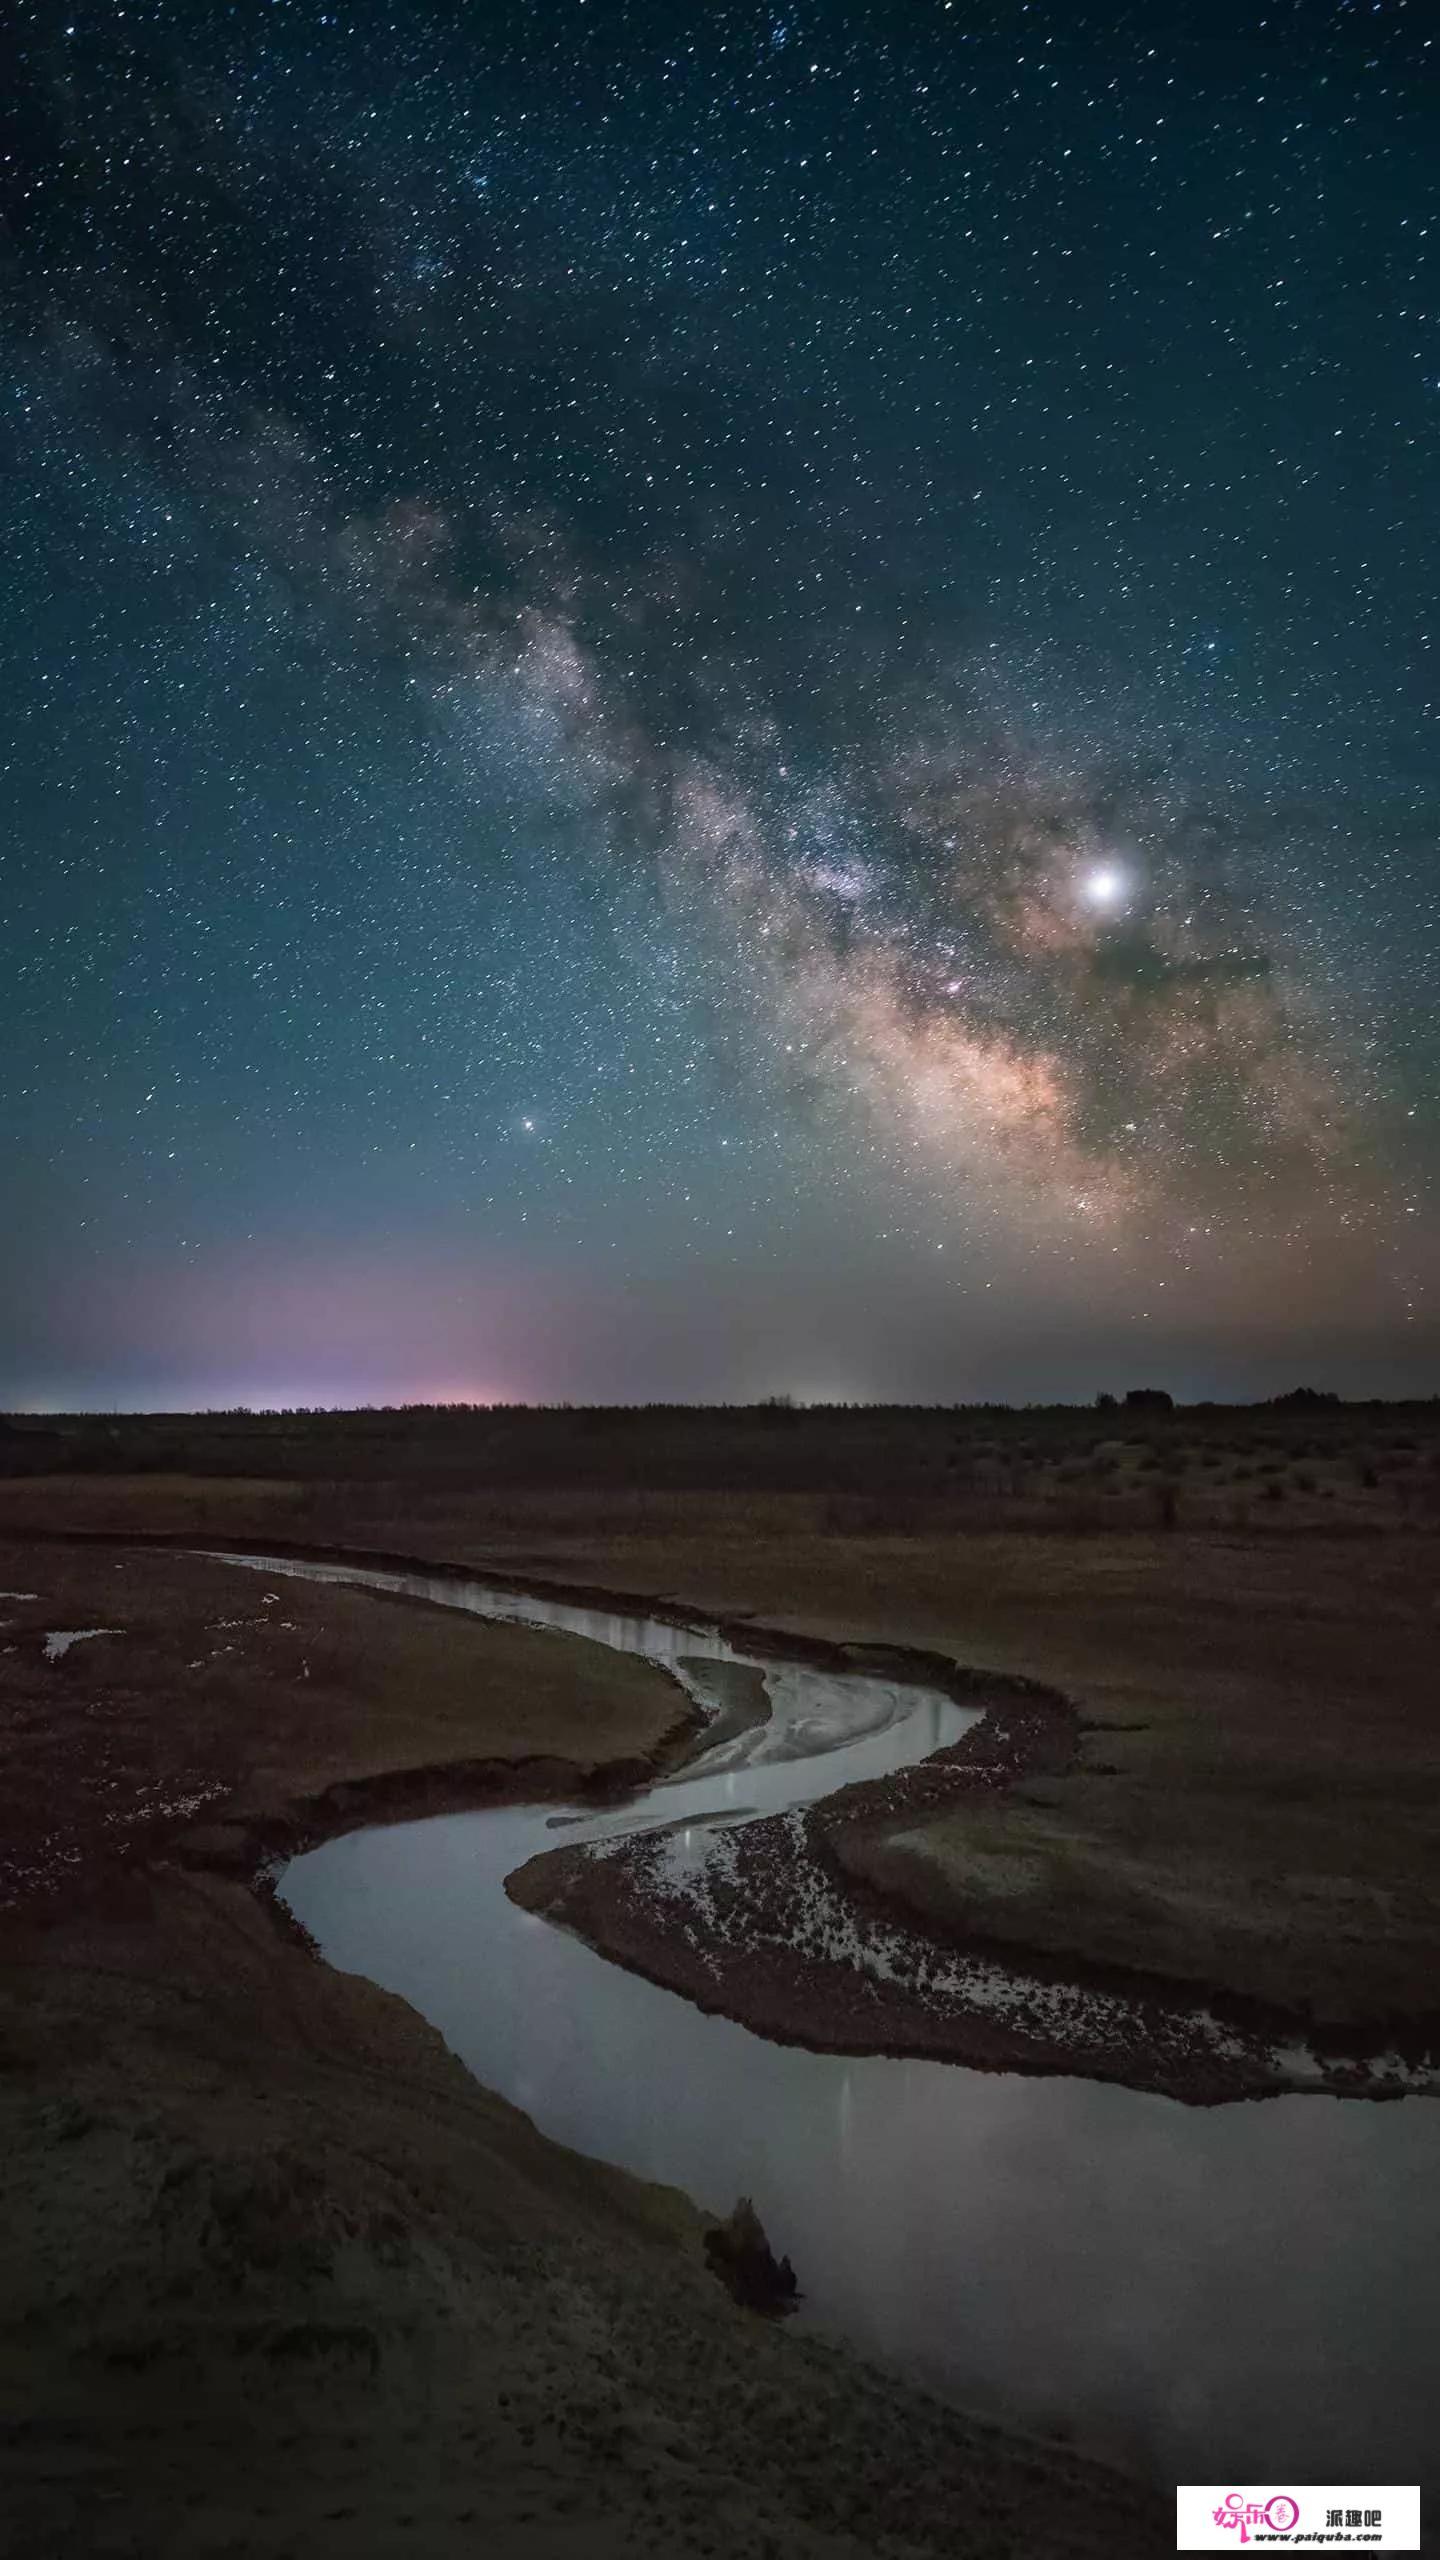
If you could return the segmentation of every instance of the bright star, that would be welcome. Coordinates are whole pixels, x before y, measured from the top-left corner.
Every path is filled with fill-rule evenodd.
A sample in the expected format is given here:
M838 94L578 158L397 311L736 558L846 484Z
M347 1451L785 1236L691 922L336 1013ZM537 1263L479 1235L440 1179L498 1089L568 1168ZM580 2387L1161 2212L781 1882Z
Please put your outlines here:
M1100 865L1085 875L1081 885L1086 904L1105 911L1113 910L1123 903L1129 885L1126 873L1116 865Z

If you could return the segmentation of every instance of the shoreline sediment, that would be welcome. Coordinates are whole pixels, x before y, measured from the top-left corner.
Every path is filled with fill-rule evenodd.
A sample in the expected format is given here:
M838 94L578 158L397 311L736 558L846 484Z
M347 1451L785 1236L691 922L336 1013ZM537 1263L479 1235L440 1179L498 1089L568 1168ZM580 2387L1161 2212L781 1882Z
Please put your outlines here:
M795 1813L763 1817L728 1833L721 1904L699 1914L657 1881L665 1827L593 1849L573 1842L542 1852L506 1880L511 1899L582 1936L608 1959L774 2040L816 2050L923 2057L981 2069L1100 2078L1200 2105L1303 2091L1383 2099L1435 2089L1440 2016L1317 2029L1309 2017L1216 1986L1057 1956L987 1939L982 1919L946 1928L848 1863L847 1843L868 1844L892 1824L1072 1768L1087 1720L1058 1689L1020 1675L973 1671L931 1648L847 1642L638 1592L407 1554L276 1539L258 1545L197 1543L194 1534L40 1531L34 1545L144 1549L333 1567L338 1576L389 1571L720 1634L738 1647L776 1659L924 1684L984 1713L961 1741L883 1779L859 1781ZM680 1769L711 1738L688 1702L653 1749L588 1767L556 1754L463 1759L341 1780L260 1820L230 1815L222 1804L145 1851L252 1881L268 1904L278 1866L329 1839L370 1826L530 1803L619 1804Z

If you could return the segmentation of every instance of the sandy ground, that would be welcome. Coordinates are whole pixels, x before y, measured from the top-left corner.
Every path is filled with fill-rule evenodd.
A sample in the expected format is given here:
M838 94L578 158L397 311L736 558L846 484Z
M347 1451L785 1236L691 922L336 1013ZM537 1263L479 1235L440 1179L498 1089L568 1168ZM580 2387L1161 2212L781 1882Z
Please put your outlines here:
M13 1550L0 1557L8 1626L0 1659L11 1905L0 1917L0 2442L5 2487L0 2546L19 2555L420 2554L661 2555L1055 2554L1168 2548L1164 2501L1072 2456L970 2424L834 2350L739 2310L705 2269L700 2222L686 2202L564 2153L474 2083L405 2004L321 1964L214 1855L256 1823L307 1824L350 1783L381 1784L439 1760L526 1788L536 1766L572 1756L575 1774L674 1748L675 1692L664 1677L567 1639L451 1621L362 1596L266 1587L183 1559ZM110 1630L47 1660L45 1635L103 1625Z

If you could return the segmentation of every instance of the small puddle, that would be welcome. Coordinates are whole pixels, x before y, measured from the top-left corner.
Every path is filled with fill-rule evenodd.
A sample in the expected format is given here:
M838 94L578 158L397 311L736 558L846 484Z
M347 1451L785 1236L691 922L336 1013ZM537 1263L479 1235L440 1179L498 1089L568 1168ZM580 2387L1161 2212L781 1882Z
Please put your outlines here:
M736 1714L735 1686L708 1667L736 1663L760 1674L769 1715L731 1731L637 1808L511 1808L377 1828L336 1839L288 1865L280 1891L331 1961L403 1996L435 2024L470 2070L564 2144L685 2190L718 2216L751 2194L775 2246L793 2257L810 2318L971 2409L1035 2429L1055 2427L1158 2478L1423 2479L1433 2439L1432 2377L1440 2365L1440 2110L1419 2097L1377 2104L1301 2095L1202 2109L1092 2081L986 2073L941 2063L819 2054L772 2044L620 1968L507 1899L504 1878L542 1848L662 1821L710 1827L826 1794L853 1776L877 1776L956 1739L974 1717L936 1691L744 1653L714 1632L433 1577L231 1556L270 1575L365 1585L590 1638L668 1665L711 1720Z
M107 1628L93 1628L69 1631L53 1631L44 1636L44 1654L47 1661L55 1661L64 1657L72 1647L105 1635L122 1631Z

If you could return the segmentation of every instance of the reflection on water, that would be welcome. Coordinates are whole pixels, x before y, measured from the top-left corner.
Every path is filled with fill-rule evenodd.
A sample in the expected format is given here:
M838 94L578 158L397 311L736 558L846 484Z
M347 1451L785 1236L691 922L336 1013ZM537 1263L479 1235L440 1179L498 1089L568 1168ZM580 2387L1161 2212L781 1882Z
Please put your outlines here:
M1280 2476L1413 2479L1429 2441L1431 2378L1440 2366L1434 2271L1440 2234L1440 2115L1423 2099L1378 2106L1296 2097L1200 2111L1100 2084L983 2074L939 2064L817 2055L772 2045L619 1969L505 1898L502 1878L554 1837L542 1815L501 1811L352 1834L293 1863L283 1895L333 1961L411 1999L485 2085L501 2091L562 2142L684 2189L718 2213L751 2192L774 2243L794 2258L811 2310L871 2350L917 2369L964 2402L1037 2424L1069 2417L1086 2437L1150 2462L1163 2477Z
M289 1866L283 1895L331 1960L412 2000L480 2079L573 2147L683 2188L717 2213L752 2193L774 2244L795 2260L811 2315L975 2408L1033 2426L1068 2423L1082 2441L1142 2463L1160 2478L1417 2479L1430 2465L1434 2376L1440 2368L1440 2112L1422 2098L1381 2105L1300 2096L1201 2110L1099 2084L982 2073L935 2063L818 2055L773 2045L617 1968L504 1896L503 1877L556 1838L552 1812L507 1810L396 1826L339 1839ZM757 1755L702 1780L689 1813L829 1791L851 1752L927 1749L891 1683L850 1683L785 1665L768 1671L779 1720ZM615 1619L629 1649L706 1657L698 1632ZM782 1759L781 1724L834 1738L820 1770ZM494 1594L507 1615L529 1616L536 1604ZM567 1612L563 1624L595 1636L589 1613ZM918 1712L951 1737L933 1696ZM658 1791L638 1819L675 1808Z
M352 1584L424 1600L488 1618L560 1631L659 1663L672 1672L705 1722L718 1721L722 1706L705 1674L707 1664L759 1666L768 1710L764 1719L697 1755L655 1795L668 1822L708 1813L771 1812L813 1799L852 1781L884 1776L954 1742L977 1721L977 1710L960 1708L942 1692L899 1681L774 1659L736 1647L715 1628L589 1608L546 1596L509 1592L457 1578L231 1554L219 1558L260 1573L334 1584ZM636 1827L633 1815L623 1813L588 1824L595 1832Z

